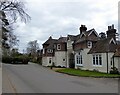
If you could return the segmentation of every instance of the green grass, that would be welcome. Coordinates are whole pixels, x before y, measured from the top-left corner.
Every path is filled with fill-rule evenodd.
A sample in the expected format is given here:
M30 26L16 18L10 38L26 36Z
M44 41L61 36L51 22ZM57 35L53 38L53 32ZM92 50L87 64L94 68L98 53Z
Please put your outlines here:
M66 68L64 69L56 70L56 72L64 73L67 74L76 76L89 77L99 77L112 78L120 78L120 75L116 74L110 74L98 72L92 71L80 70L74 69Z

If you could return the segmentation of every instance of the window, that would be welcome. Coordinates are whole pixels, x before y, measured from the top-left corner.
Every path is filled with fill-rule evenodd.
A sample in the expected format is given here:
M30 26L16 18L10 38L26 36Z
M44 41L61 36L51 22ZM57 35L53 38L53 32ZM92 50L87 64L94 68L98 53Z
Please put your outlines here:
M78 65L82 65L83 63L82 55L80 51L76 56L76 64Z
M95 65L95 55L93 55L93 65Z
M63 59L63 63L64 62L67 60Z
M53 50L52 49L48 49L47 52L49 53L53 53Z
M100 55L93 55L93 65L96 66L101 66L102 64L102 56Z
M92 48L92 42L90 41L89 40L87 44L88 48Z
M61 50L61 45L59 43L57 46L57 50Z

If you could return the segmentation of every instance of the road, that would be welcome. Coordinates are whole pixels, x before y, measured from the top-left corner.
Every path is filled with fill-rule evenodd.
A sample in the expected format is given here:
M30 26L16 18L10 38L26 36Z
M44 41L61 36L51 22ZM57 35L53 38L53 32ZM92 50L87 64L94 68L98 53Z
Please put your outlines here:
M72 76L55 72L49 69L36 64L30 63L27 65L19 65L3 64L2 72L3 78L2 76L3 84L2 89L3 93L117 93L118 91L118 79L102 78L94 78L80 77Z

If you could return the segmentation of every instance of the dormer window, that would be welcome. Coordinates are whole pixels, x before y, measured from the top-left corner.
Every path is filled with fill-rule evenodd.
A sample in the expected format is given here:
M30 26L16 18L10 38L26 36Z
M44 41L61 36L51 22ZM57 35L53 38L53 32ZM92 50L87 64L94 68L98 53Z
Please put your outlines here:
M48 49L47 52L49 53L53 53L53 50L52 49Z
M89 40L87 44L88 48L92 48L92 42L90 41Z
M57 46L57 50L61 50L61 45L59 43Z

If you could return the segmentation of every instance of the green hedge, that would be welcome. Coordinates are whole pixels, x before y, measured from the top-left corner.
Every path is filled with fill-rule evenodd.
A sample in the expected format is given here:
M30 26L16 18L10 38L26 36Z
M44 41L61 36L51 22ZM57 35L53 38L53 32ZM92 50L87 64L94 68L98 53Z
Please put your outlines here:
M9 63L18 64L16 63L28 64L29 60L29 58L28 57L24 55L19 55L21 56L10 57L12 56L3 56L2 58L2 62L5 63Z
M15 63L13 64L18 63L28 64L29 58L27 56L21 55L23 56L17 56L12 58L12 63Z
M5 63L11 63L12 61L12 57L8 56L3 56L2 58L2 62Z

